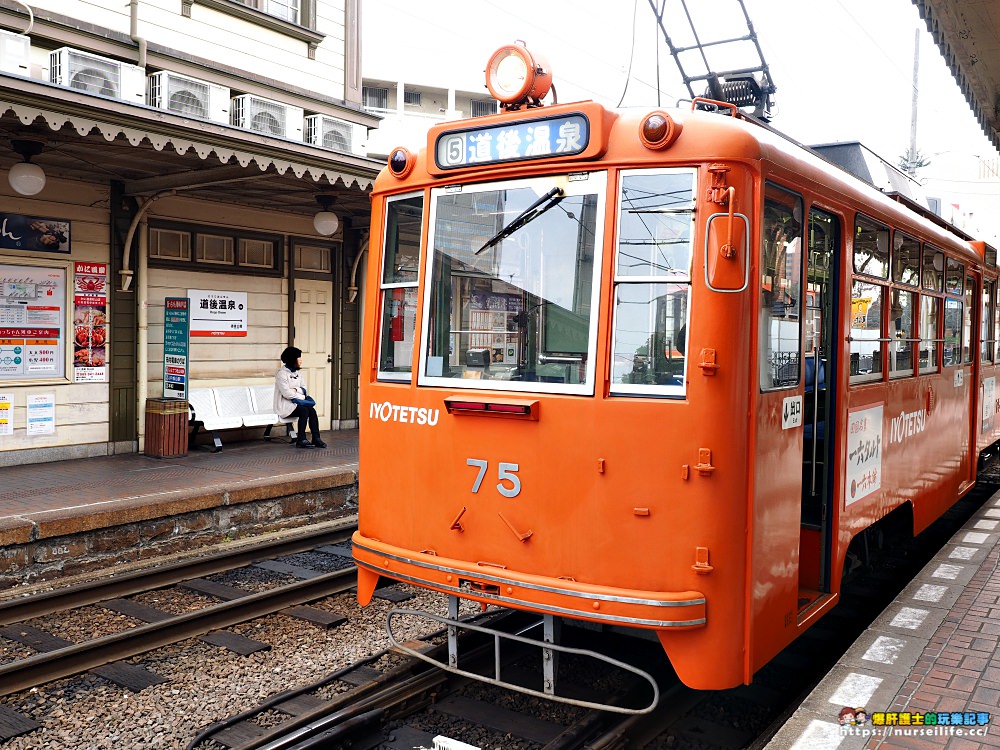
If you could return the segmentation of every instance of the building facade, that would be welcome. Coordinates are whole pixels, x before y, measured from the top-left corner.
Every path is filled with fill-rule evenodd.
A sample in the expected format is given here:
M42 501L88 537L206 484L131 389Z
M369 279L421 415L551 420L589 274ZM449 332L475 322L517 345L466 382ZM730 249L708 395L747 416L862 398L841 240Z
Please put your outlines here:
M362 108L359 0L0 0L0 221L0 466L143 450L147 400L184 394L184 388L271 384L282 348L291 343L303 350L307 381L320 406L323 429L357 426L359 307L349 287L356 286L368 229L370 185L382 164L367 157L368 132L380 119ZM166 300L188 300L191 332L183 364L172 357L173 328L164 360Z
M371 156L386 157L397 146L413 147L423 143L430 127L444 121L494 114L499 111L498 101L490 97L484 86L482 91L471 91L416 81L394 81L364 76L361 102L367 112L383 117L378 129L369 135L368 151Z

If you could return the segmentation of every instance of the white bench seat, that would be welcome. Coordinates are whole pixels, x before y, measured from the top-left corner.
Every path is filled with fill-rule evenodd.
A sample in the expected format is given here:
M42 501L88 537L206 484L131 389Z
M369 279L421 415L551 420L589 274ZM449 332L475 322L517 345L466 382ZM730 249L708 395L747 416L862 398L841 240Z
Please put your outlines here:
M271 428L277 424L285 424L289 439L295 439L296 433L292 426L292 420L279 418L274 412L271 403L273 396L273 385L259 386L228 386L213 388L193 388L189 390L190 422L194 426L189 439L193 442L200 428L211 434L214 452L222 451L222 443L216 431L227 429L265 427L264 439L271 440Z
M297 432L293 425L298 420L288 417L282 418L273 411L273 400L274 385L260 385L258 386L249 386L253 415L262 420L262 424L266 427L263 439L269 441L271 437L270 433L273 426L277 424L285 424L289 440L296 440Z

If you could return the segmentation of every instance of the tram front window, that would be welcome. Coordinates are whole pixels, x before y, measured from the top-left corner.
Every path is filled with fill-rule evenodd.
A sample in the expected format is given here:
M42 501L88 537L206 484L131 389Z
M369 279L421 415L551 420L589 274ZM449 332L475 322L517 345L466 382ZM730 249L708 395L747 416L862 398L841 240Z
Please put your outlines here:
M429 284L420 383L508 390L544 390L593 393L593 351L596 340L597 287L593 275L600 266L597 225L603 211L605 175L597 173L435 189L433 199Z

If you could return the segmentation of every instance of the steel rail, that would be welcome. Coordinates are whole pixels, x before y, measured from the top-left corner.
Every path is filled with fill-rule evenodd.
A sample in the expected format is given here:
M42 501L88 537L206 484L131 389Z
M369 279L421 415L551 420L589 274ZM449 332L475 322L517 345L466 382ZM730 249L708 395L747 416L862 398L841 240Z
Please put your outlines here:
M152 566L107 578L90 581L21 598L0 602L0 626L61 611L168 586L190 579L219 573L269 558L306 551L320 545L341 543L348 540L356 526L356 516L348 520L310 526L306 531L269 538L262 537L255 543L163 564L150 561Z
M264 733L235 746L231 750L317 750L328 747L346 747L354 743L363 745L362 735L368 735L389 717L399 719L425 707L435 693L437 699L457 685L467 682L467 678L431 666L408 653L401 653L408 660L359 687L267 729ZM581 718L544 746L543 750L590 750L596 737L604 744L592 746L603 750L622 750L636 746L623 741L623 728L660 727L651 715L623 717L600 710L588 710ZM234 724L228 720L203 730L185 749L195 750L200 744L211 740L214 734ZM470 649L466 655L474 662L489 666L494 654L488 642ZM241 721L252 717L258 711L254 709L239 715ZM444 654L446 646L438 645L429 650ZM637 683L633 690L647 689L646 683ZM280 700L276 698L268 701L265 707L272 707ZM622 695L619 700L628 701L632 696ZM337 674L343 674L353 669L353 665Z
M395 703L405 703L425 690L424 678L431 679L431 688L457 678L453 674L433 668L425 662L391 648L361 659L313 683L271 696L264 703L206 727L187 745L186 750L192 750L202 743L209 741L218 733L273 708L279 704L303 694L313 692L337 680L360 667L371 665L390 653L396 653L403 658L403 662L352 689L267 729L264 733L237 746L231 750L256 750L263 747L278 747L293 732L297 738L311 737L317 732L328 732L338 727L340 721L350 720L358 714L357 706L364 706L361 712L394 706L393 696L403 689L403 696L395 698ZM509 612L485 612L468 617L469 621L502 620L512 617ZM443 645L430 645L429 639L444 636L446 631L421 635L419 640L428 640L428 652L442 652L447 648ZM332 727L324 721L335 712L338 718Z
M23 660L0 666L0 696L7 695L187 639L276 612L282 609L347 591L356 585L356 568L351 567L229 601L101 638L38 654Z

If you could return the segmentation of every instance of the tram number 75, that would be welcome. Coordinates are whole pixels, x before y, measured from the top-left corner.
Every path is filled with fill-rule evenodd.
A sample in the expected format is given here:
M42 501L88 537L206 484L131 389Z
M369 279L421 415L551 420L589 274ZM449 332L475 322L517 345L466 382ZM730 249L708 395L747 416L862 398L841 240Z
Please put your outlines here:
M496 485L497 491L505 497L512 498L518 495L521 490L521 482L516 473L519 469L519 465L515 463L500 462L498 466L498 477L499 481ZM488 470L488 461L484 459L467 458L466 465L478 467L478 474L470 492L477 494ZM509 481L510 487L504 483Z

